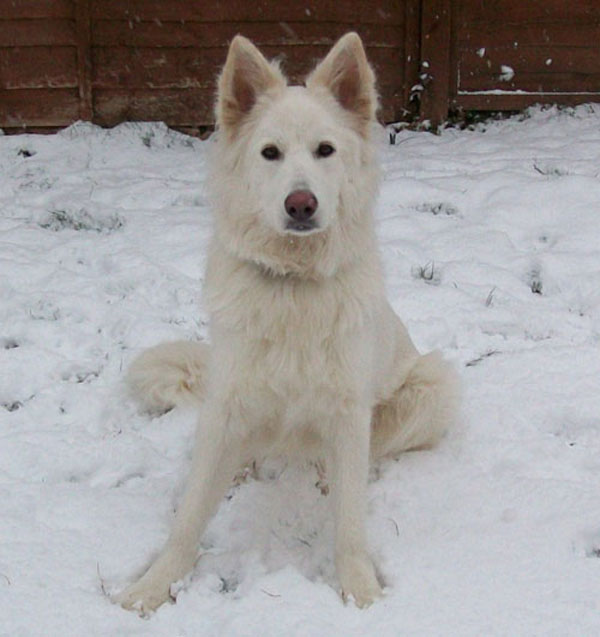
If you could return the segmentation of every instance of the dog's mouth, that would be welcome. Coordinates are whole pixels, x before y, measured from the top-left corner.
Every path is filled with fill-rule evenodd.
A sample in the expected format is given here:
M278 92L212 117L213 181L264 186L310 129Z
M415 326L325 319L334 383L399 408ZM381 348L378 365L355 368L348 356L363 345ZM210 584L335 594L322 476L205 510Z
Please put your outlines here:
M300 221L291 219L287 223L285 229L286 233L295 234L308 234L321 230L317 222L311 219Z

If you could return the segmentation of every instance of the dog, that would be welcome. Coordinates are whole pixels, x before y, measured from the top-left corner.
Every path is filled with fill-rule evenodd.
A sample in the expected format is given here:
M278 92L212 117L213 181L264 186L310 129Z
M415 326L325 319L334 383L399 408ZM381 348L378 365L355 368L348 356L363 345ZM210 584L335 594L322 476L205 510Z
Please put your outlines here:
M148 613L170 598L170 586L193 569L202 532L240 469L261 458L298 453L321 462L327 469L335 528L335 565L342 597L366 607L383 593L368 551L365 526L369 462L408 450L434 446L455 417L459 401L459 381L453 368L437 351L421 356L386 299L372 212L378 188L378 171L374 142L378 99L373 74L359 36L351 32L342 37L300 86L289 86L278 65L267 60L247 38L234 37L219 79L216 104L217 138L210 179L215 226L207 262L203 296L210 316L210 343L164 343L142 353L129 370L128 383L146 409L163 410L188 401L198 404L199 418L190 476L166 546L142 577L116 598L124 607Z

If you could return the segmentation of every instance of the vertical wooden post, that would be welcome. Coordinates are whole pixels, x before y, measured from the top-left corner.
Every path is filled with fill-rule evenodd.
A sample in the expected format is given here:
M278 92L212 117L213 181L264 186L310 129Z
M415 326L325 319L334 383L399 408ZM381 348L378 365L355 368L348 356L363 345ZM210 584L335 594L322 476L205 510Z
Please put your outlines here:
M451 0L422 0L421 27L421 72L424 77L422 83L425 87L422 93L420 113L421 119L429 119L433 127L437 126L447 118L449 102L450 76L451 20Z
M79 116L81 120L88 121L93 121L92 82L91 35L91 27L90 0L75 0L76 16L77 52L78 76L79 100Z
M420 58L420 42L421 26L420 21L422 0L404 0L404 67L403 90L403 105L405 114L418 115L419 101L414 99L413 88L419 84ZM401 113L398 113L398 119L401 119Z

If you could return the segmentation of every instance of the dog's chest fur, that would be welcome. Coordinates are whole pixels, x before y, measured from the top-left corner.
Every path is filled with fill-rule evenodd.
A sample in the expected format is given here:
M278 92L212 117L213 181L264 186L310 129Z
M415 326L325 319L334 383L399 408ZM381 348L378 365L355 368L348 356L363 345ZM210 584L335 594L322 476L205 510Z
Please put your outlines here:
M372 364L374 333L373 317L383 297L378 273L360 269L319 281L273 276L251 264L221 255L209 262L205 284L205 297L211 317L212 339L220 358L212 363L227 375L227 385L234 394L232 398L249 410L264 418L262 405L269 405L273 410L272 416L294 425L302 421L310 421L337 410L343 410L345 405L362 399L372 391ZM373 279L367 286L364 281L364 277Z

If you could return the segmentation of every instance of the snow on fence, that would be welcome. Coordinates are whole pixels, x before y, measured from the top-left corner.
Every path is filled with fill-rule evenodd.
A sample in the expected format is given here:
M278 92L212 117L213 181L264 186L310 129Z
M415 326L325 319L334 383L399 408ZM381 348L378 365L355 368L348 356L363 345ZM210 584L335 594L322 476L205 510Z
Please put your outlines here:
M290 77L297 82L344 32L353 29L361 33L378 76L382 102L381 120L388 122L416 116L438 122L446 118L450 109L515 110L536 102L574 103L600 100L600 4L595 0L425 0L307 0L297 3L283 3L276 0L205 2L198 0L0 0L0 127L13 130L62 127L82 118L108 127L124 120L161 120L174 127L191 130L211 124L215 74L223 62L229 40L239 31L254 40L267 55L280 55Z

